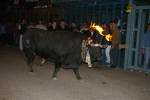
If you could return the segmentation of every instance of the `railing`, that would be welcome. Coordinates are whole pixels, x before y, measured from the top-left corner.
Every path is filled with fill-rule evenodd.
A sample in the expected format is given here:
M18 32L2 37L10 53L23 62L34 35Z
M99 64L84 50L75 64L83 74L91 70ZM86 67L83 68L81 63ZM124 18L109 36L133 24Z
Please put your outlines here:
M52 4L53 3L58 3L69 2L80 1L84 1L82 0L50 0Z

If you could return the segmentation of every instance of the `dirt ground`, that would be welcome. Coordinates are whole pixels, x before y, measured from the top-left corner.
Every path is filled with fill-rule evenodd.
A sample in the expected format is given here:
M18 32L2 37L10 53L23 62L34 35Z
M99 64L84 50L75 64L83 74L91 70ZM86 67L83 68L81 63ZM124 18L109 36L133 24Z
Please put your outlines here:
M26 63L24 59L24 52L19 50L18 48L12 47L8 47L4 45L0 44L0 100L150 100L150 76L146 76L138 71L132 72L128 70L125 70L118 68L111 69L106 66L95 63L94 63L92 68L87 68L87 64L83 64L79 67L80 75L83 79L81 82L77 81L73 72L71 69L67 70L61 69L58 73L58 79L59 80L55 81L51 79L54 68L54 63L48 62L46 62L44 66L37 66L35 63L33 66L35 73L35 75L30 75L28 72L28 68Z

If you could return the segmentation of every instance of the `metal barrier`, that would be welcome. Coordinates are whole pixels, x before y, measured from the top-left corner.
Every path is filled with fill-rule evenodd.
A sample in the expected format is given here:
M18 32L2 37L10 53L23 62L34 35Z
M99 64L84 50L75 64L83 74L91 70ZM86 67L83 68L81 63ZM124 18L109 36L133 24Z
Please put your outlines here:
M58 3L69 2L80 1L84 1L82 0L50 0L52 4L53 3Z
M125 60L124 69L130 69L141 70L143 66L143 56L141 52L141 48L140 43L141 45L141 39L143 36L143 35L147 30L146 24L150 23L150 6L133 6L131 14L129 15L128 22L127 38L126 43L129 44L129 48L127 50L126 48L125 55ZM150 67L149 70L150 72Z

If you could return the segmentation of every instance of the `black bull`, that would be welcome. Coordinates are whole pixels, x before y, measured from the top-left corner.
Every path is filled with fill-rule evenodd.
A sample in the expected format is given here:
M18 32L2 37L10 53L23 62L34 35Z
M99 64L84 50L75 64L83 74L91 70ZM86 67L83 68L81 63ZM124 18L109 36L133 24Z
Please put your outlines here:
M23 42L23 49L25 53L27 64L29 67L30 68L30 72L33 72L32 64L34 59L36 55L47 60L54 61L55 63L55 69L53 74L52 77L56 79L57 75L57 73L60 69L60 67L64 68L65 69L73 69L77 79L80 80L81 78L79 74L78 68L79 66L83 61L82 56L81 58L82 46L83 40L87 40L88 38L83 34L79 32L65 31L48 31L37 29L30 29L28 30L27 30L23 37L22 44ZM92 62L98 59L102 56L101 54L101 50L100 46L92 47L94 46L87 45L88 49L90 53L91 61Z

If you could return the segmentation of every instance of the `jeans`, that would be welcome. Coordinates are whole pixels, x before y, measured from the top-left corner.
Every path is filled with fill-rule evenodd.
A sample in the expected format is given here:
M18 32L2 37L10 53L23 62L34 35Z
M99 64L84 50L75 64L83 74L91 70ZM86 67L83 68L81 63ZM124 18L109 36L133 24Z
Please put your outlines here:
M148 71L148 66L150 66L150 47L146 47L145 50L144 59L144 63L142 72L145 73L149 72Z
M6 33L2 33L1 36L1 40L3 44L6 43Z
M14 35L14 45L15 47L19 47L19 35Z
M14 34L10 33L8 34L7 35L7 45L12 46L14 45L13 38L14 40L13 35Z
M20 42L19 40L20 44L19 42L19 47L21 51L23 50L22 39L23 35L21 33L20 38Z
M107 47L105 52L106 54L106 61L110 62L110 55L111 45L107 45L109 46Z
M116 44L112 50L112 58L113 64L111 65L116 66L118 61L118 56L119 44Z

